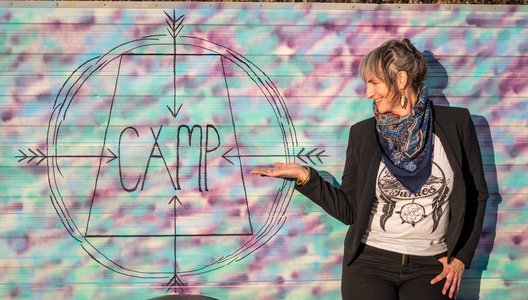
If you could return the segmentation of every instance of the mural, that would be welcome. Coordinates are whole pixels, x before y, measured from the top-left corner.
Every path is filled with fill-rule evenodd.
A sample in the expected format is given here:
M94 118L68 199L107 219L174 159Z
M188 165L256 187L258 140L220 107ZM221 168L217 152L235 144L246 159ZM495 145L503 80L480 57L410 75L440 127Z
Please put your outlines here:
M340 263L345 227L294 190L292 181L265 179L249 174L249 169L277 161L296 162L317 168L329 182L340 184L349 126L372 115L371 103L364 98L364 87L357 73L360 60L369 50L390 38L410 38L425 54L430 64L427 81L435 104L468 107L477 127L491 195L482 236L472 268L467 271L459 299L522 299L528 290L526 235L528 181L523 171L528 163L528 100L527 60L528 9L520 6L347 5L224 3L150 3L148 10L136 3L113 3L114 7L73 2L53 4L47 3L2 4L0 18L1 156L1 216L0 293L3 299L108 299L118 297L141 299L170 294L199 294L222 299L339 299Z
M291 182L285 182L275 191L269 191L274 200L261 203L250 193L258 182L246 179L243 165L253 157L270 156L256 153L255 139L265 139L275 145L281 158L288 161L294 156L292 150L297 144L294 128L285 104L273 83L252 63L236 52L200 38L178 34L182 31L184 16L176 18L174 10L172 16L166 13L169 34L153 35L126 42L82 64L61 88L53 107L48 130L46 151L28 149L30 155L21 150L19 162L36 160L37 165L47 160L52 203L66 229L90 256L100 264L120 274L142 278L167 278L169 286L181 286L177 291L183 293L184 283L180 277L207 273L239 260L257 250L285 223L284 213L292 193ZM110 256L111 248L129 249L149 253L154 242L173 251L161 251L147 260L131 260L120 254L116 257ZM247 121L243 116L247 100L257 103L264 101L271 107L263 106L258 115ZM188 259L205 246L201 244L215 243L215 250L198 259ZM191 246L181 239L195 237L200 245ZM266 124L271 130L254 131L261 124ZM111 247L101 244L100 239L113 242ZM94 145L83 147L68 147L68 145ZM152 259L164 262L157 267ZM78 134L87 129L91 134Z

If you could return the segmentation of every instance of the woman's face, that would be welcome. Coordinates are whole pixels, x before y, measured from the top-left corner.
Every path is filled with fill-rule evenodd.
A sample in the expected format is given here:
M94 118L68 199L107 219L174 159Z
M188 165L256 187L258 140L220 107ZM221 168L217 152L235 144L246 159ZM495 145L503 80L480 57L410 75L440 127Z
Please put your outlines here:
M373 100L376 106L379 113L395 113L401 109L393 94L389 94L389 89L386 83L379 79L375 77L371 77L366 83L366 95L368 98Z

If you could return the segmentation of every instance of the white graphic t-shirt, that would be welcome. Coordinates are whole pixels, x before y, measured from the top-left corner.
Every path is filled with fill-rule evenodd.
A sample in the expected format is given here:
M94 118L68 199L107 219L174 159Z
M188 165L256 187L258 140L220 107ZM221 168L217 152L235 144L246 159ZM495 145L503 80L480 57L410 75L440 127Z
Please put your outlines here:
M418 193L414 194L405 189L386 167L382 160L379 168L376 185L376 199L371 212L370 223L362 241L371 246L399 253L426 256L431 256L445 252L447 248L445 238L449 216L449 197L451 193L453 182L453 172L439 138L435 135L431 175Z

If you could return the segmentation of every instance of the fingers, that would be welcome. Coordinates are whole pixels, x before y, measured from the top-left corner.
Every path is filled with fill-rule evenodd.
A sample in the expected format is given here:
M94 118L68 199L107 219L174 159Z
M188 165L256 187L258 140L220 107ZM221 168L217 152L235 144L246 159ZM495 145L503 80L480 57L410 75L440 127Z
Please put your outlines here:
M293 163L287 163L275 162L272 167L263 168L261 167L250 170L250 174L259 174L263 176L274 177L278 177L288 179L293 179L298 178L299 174L303 169L300 165Z
M456 297L458 293L462 279L463 270L457 270L452 274L452 278L449 284L449 287L444 286L445 293L446 292L448 287L449 291L449 297L452 298ZM448 284L446 281L446 285Z
M446 278L446 282L444 285L442 292L445 296L448 293L449 298L454 298L457 294L459 290L461 280L461 276L456 272L452 274L449 274Z
M443 295L446 295L449 290L449 297L452 298L453 291L452 290L452 284L453 278L450 278L449 274L447 277L446 275L446 281L443 287L442 292Z
M279 162L275 162L272 167L259 167L251 169L250 172L252 174L266 174L273 173L276 171L275 169L281 168L283 164Z
M459 291L461 282L463 277L463 273L465 268L465 264L460 260L456 258L454 258L450 265L451 269L452 279L449 289L449 297L452 298L456 297Z
M431 284L435 284L445 279L445 282L442 289L442 294L444 295L448 294L449 297L452 298L457 295L459 284L460 286L460 278L457 277L455 272L447 272L445 268L444 271L440 274L436 276L432 281L431 279Z
M277 176L280 174L274 170L276 169L270 168L255 168L251 170L250 169L250 174L258 174L264 176Z
M298 164L294 163L290 163L274 162L272 166L266 168L262 167L258 167L251 170L250 169L250 173L254 173L255 174L259 172L264 172L262 173L271 172L278 172L282 171L290 173L294 172L298 172L298 171L303 169L303 167Z
M448 274L448 273L444 271L438 275L434 278L432 279L430 283L433 284L435 284L443 280Z
M443 264L443 269L441 273L434 278L432 279L431 284L435 284L443 280L449 273L449 266L447 262L447 258L445 257L438 259L438 261Z
M445 277L445 282L442 289L442 294L447 295L451 298L455 298L459 290L462 278L463 272L465 267L463 263L458 259L454 258L452 263L450 264L445 260L440 259L439 261L443 264L444 267L442 273L435 277L431 282L432 285L444 279Z
M452 298L454 298L458 293L460 289L460 285L462 280L462 277L460 277L456 286L456 290Z

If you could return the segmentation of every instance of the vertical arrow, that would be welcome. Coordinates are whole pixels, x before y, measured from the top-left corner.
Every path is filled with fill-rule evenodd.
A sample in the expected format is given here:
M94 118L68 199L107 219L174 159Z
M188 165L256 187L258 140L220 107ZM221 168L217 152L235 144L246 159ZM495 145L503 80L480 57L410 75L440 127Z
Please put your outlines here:
M173 118L176 118L183 104L182 102L177 108L176 75L176 61L177 57L176 44L176 38L183 28L182 24L184 20L184 16L183 15L176 19L176 14L174 9L171 15L164 11L164 12L167 17L166 22L168 26L168 31L173 41L173 106L166 105ZM169 289L174 287L176 291L183 293L183 288L184 284L177 275L177 245L176 222L176 203L182 205L180 201L176 195L170 200L169 205L173 204L174 220L174 275L168 285L170 286Z
M173 103L172 107L168 105L166 105L174 119L176 118L181 108L182 104L181 103L177 109L176 77L176 60L177 56L176 47L176 38L181 31L183 27L184 15L180 16L176 20L175 11L174 9L171 17L168 13L164 11L164 12L167 17L166 22L168 26L168 31L173 40L173 91L174 89L173 96Z
M177 209L176 204L182 205L181 201L178 199L177 195L174 195L169 202L169 206L171 203L173 208L174 224L174 239L173 244L174 250L173 248L174 262L174 274L169 282L167 291L174 289L174 292L184 294L184 289L185 283L178 277L177 272L177 231L176 233L177 227L177 223L176 225L177 217L176 213Z

